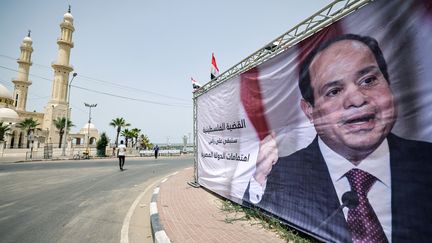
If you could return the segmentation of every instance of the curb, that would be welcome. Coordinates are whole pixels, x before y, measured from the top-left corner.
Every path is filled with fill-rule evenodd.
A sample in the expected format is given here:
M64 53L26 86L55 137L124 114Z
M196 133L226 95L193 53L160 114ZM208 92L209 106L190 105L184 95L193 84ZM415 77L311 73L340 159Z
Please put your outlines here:
M162 224L161 224L159 215L157 207L157 199L159 192L160 188L160 184L161 184L167 181L169 177L178 173L177 171L169 176L163 179L158 186L154 189L151 200L150 207L150 220L153 238L155 243L171 243L171 242L164 229Z

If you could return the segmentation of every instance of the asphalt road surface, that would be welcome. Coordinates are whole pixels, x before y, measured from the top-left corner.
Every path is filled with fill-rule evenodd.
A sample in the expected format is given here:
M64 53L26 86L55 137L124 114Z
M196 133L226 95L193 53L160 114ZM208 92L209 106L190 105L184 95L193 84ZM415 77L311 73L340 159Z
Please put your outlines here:
M46 161L42 162L6 163L0 164L0 242L126 242L152 242L149 224L149 218L148 209L152 190L161 178L181 169L193 166L192 157L179 157L175 158L160 158L156 160L147 158L126 158L125 170L120 172L117 159L69 161Z

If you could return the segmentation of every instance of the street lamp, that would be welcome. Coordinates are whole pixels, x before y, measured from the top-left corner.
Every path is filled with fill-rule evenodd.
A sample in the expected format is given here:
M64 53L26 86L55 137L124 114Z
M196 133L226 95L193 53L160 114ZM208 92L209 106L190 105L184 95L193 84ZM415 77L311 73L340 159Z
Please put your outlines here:
M89 116L88 127L87 142L87 146L86 153L87 151L87 156L89 156L89 150L90 140L90 136L89 132L90 132L91 114L91 108L95 107L98 105L96 104L90 104L84 103L86 107L89 107Z
M32 129L30 129L28 137L28 139L30 142L29 147L30 145L30 159L32 159L33 147L34 143L33 145L34 141L34 130Z
M66 116L64 128L65 130L63 140L62 156L65 156L66 146L68 131L68 123L69 115L70 95L71 85L73 80L77 75L77 73L73 73L72 77L69 83L68 88L67 105Z

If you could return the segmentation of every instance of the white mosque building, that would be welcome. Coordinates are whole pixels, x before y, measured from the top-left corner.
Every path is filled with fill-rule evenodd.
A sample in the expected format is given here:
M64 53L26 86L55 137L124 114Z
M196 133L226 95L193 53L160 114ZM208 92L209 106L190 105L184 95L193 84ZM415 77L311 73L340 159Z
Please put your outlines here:
M17 61L18 65L18 73L17 77L13 79L14 89L13 94L2 85L0 83L0 121L4 124L9 124L11 129L4 138L2 149L20 149L29 147L29 139L33 139L33 146L36 148L42 148L51 145L55 149L61 143L59 133L54 123L54 119L67 117L66 115L69 105L67 101L69 75L73 70L73 66L69 64L71 50L74 46L72 39L72 35L74 31L73 18L69 8L68 12L64 14L63 20L60 24L61 32L60 36L57 40L58 48L57 60L52 63L52 67L54 71L54 75L50 99L44 108L43 112L30 111L26 111L26 106L29 86L33 83L29 79L30 66L32 65L31 56L33 51L30 33L24 38L20 47L21 53ZM70 155L74 148L94 147L99 137L99 133L96 127L92 124L86 123L77 134L67 134L67 151ZM32 118L40 124L35 131L33 137L27 137L27 133L15 125L27 118ZM69 115L69 120L72 120Z

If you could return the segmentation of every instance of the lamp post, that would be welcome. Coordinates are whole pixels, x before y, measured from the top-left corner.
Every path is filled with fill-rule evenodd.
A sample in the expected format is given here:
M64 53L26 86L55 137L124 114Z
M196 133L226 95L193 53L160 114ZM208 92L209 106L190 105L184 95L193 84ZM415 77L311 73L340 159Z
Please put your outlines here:
M30 154L29 158L32 159L33 147L34 143L33 145L34 139L34 130L32 129L30 129L28 137L28 139L30 142L29 147L30 145Z
M90 132L91 115L91 108L95 107L98 105L96 104L90 104L84 103L86 107L89 107L89 116L88 127L87 142L87 146L86 153L87 151L87 156L89 156L89 154L90 136L89 132Z
M70 93L71 85L73 80L77 75L77 73L73 73L72 77L68 85L68 89L67 104L66 116L64 129L65 129L63 140L62 156L66 156L65 152L66 150L66 146L68 131L68 127L69 111Z

